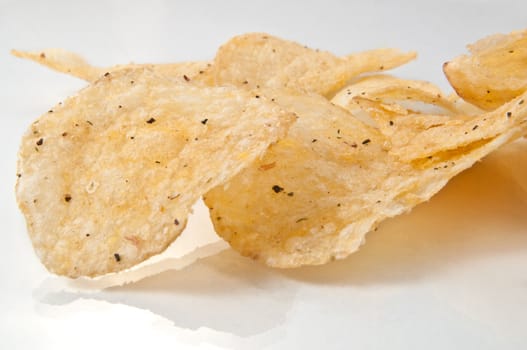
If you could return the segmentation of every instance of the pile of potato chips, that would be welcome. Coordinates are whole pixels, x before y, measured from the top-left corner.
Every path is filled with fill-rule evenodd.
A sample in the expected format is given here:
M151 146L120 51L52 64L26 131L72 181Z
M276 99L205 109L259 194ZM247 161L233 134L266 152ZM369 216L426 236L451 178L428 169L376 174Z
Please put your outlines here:
M126 269L162 251L183 232L193 204L203 196L217 233L241 254L278 268L323 264L331 260L344 258L358 249L367 234L383 220L405 212L436 194L451 178L497 148L527 133L527 30L506 35L494 35L469 46L471 55L458 57L444 65L444 71L457 94L447 96L430 82L397 78L384 72L413 60L417 55L392 49L371 50L340 57L259 32L238 36L223 45L212 62L189 62L166 64L131 64L104 68L94 67L75 54L59 49L30 52L13 51L14 55L37 62L88 81L89 85L37 119L25 133L20 147L16 193L36 253L51 272L71 277L94 276Z

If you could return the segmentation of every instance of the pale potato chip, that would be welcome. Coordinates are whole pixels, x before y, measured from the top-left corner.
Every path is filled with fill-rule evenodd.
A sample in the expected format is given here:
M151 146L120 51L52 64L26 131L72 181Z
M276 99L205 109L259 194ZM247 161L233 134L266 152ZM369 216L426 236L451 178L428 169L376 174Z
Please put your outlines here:
M447 117L440 115L409 114L402 116L394 116L393 112L388 111L381 105L370 104L370 112L375 115L374 119L381 120L391 119L381 124L382 133L389 138L391 145L391 152L405 161L410 161L432 156L438 153L458 149L479 141L491 139L516 127L524 127L526 122L524 101L527 97L527 93L492 111L477 115L458 115Z
M184 229L192 205L204 193L227 180L264 153L268 145L283 135L295 116L283 111L275 104L250 92L229 88L205 88L159 75L154 68L124 69L108 74L42 116L34 122L23 138L19 154L17 192L18 204L26 218L29 234L35 250L45 266L52 272L70 277L99 275L128 268L165 249Z
M438 87L427 81L403 79L387 75L375 75L365 77L351 84L340 91L332 98L332 102L348 109L360 108L360 100L354 99L356 97L382 102L386 106L391 105L398 112L407 114L411 112L411 108L417 108L421 106L415 106L415 102L436 106L441 108L445 114L449 114L457 112L457 108L442 92ZM410 107L405 106L408 102L412 102Z
M55 48L52 48L34 52L17 50L12 50L10 53L17 57L27 59L34 61L54 70L74 76L87 81L93 81L97 79L106 72L103 68L95 67L86 62L86 60L80 56L72 52L63 49Z
M87 81L92 82L96 80L108 72L113 72L123 69L147 67L154 70L159 74L171 77L176 77L188 81L197 79L201 81L208 81L206 77L206 73L210 63L204 61L171 63L161 64L136 64L132 63L107 67L98 67L90 65L85 59L78 55L63 49L47 49L33 52L28 51L12 50L11 52L14 56L34 61L54 70L74 76Z
M450 83L459 95L467 101L485 110L492 110L518 96L527 90L527 30L509 33L508 35L500 34L495 34L480 40L468 47L471 55L462 55L444 64L443 69Z
M373 126L379 127L383 133L386 126L391 125L397 117L415 113L439 113L445 115L459 114L457 106L449 99L445 97L441 90L432 83L424 81L403 79L387 75L372 75L360 79L341 90L330 101L349 110L356 117ZM368 113L373 105L377 109L382 109L386 113ZM391 132L391 128L386 131Z
M459 114L470 115L478 115L484 113L484 111L478 107L466 101L460 97L457 93L453 92L447 96L447 98L455 107Z
M262 261L270 266L285 268L325 263L336 258L343 258L357 250L364 240L365 234L386 218L400 214L427 200L444 186L450 178L467 168L496 148L525 132L526 123L512 122L492 136L420 161L406 162L389 152L384 136L376 129L357 120L348 112L321 97L279 92L265 91L265 95L276 100L283 108L296 113L300 118L290 129L286 138L271 146L265 156L241 172L224 185L216 187L206 194L205 200L210 209L212 219L217 232L242 254ZM527 119L527 108L516 103L507 107L523 120ZM486 117L501 119L501 115L491 114ZM482 124L482 129L486 129L489 124Z
M252 88L264 87L273 88L288 88L300 91L319 93L327 96L332 94L346 84L350 79L363 73L387 70L404 64L417 57L414 52L404 53L395 49L383 49L367 51L343 57L338 57L328 52L310 49L299 44L261 33L252 33L235 37L222 46L218 51L214 63L212 73L218 85L230 84Z

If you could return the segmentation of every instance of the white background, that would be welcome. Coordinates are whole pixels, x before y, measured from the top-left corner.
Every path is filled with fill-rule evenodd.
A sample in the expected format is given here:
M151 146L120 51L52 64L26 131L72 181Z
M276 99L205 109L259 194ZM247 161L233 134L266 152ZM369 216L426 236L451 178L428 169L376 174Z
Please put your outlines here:
M492 33L522 29L527 23L524 1L322 1L207 1L36 1L0 0L0 223L0 349L103 349L150 348L259 349L324 348L363 349L527 349L527 142L516 143L495 154L458 177L428 203L419 206L412 213L383 223L379 230L368 235L366 245L350 258L322 267L286 271L272 270L238 256L215 238L203 208L198 207L188 229L163 257L151 261L134 271L96 281L68 281L47 273L34 255L14 197L16 155L21 135L33 120L56 103L83 86L83 82L9 56L10 48L34 50L50 47L62 47L80 53L97 66L133 62L163 62L211 59L217 47L233 35L251 31L263 31L339 54L381 47L396 47L420 52L419 60L395 72L401 77L426 79L448 88L440 68L443 62L463 52L465 44Z

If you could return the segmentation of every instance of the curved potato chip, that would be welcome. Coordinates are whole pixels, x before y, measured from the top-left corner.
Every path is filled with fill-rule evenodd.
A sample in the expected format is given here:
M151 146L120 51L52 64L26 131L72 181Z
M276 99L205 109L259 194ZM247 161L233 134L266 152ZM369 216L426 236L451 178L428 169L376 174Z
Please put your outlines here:
M471 55L463 55L455 58L451 61L444 64L443 70L451 85L463 99L485 110L492 110L518 96L527 90L527 30L506 34L495 34L480 40L468 47Z
M437 106L443 109L448 113L453 112L458 112L456 106L444 96L442 92L438 87L431 83L426 81L402 79L387 75L376 75L363 78L346 87L340 91L332 98L332 102L345 108L349 109L356 105L360 108L360 104L353 98L358 97L377 101L381 101L385 105L391 105L399 111L404 113L404 111L411 112L404 105L406 101L419 102ZM403 108L396 108L399 106Z
M444 186L449 179L504 143L518 137L526 125L512 125L493 138L481 140L433 158L411 163L401 161L398 157L391 155L385 147L385 139L377 130L357 120L345 110L333 105L322 97L266 92L268 97L273 97L285 109L296 113L300 118L290 129L286 138L271 146L263 158L241 172L224 185L215 188L206 194L205 200L210 209L211 217L218 233L243 255L258 259L271 266L284 268L325 263L333 259L344 258L359 248L366 234L382 220L402 213L427 200ZM519 112L526 119L527 110L523 109Z
M92 276L125 269L163 250L182 232L192 205L203 193L224 182L265 152L267 146L284 134L293 117L265 98L255 98L254 94L232 88L202 88L158 75L154 69L140 68L121 70L107 75L39 118L24 135L19 153L17 199L25 218L34 248L44 265L53 272L71 277Z
M11 53L17 57L31 60L54 70L74 76L87 81L92 82L96 80L108 72L114 72L122 69L139 68L143 67L155 70L158 74L165 75L169 77L178 77L184 80L192 80L196 77L203 78L210 65L208 62L184 62L160 64L126 64L107 67L99 67L93 66L86 62L81 56L63 49L46 49L44 50L32 52L28 51L12 50Z
M404 64L417 57L414 52L404 53L395 49L384 49L367 51L343 57L338 57L328 52L310 49L299 44L262 33L252 33L235 37L219 48L214 62L213 73L217 85L230 84L252 88L262 87L277 88L289 88L294 90L318 93L324 95L329 95L343 86L352 78L363 73L387 70Z
M524 102L527 98L527 93L492 111L475 116L459 115L448 117L437 115L409 114L404 116L400 116L382 124L381 131L391 140L391 152L405 161L409 161L432 156L436 154L466 146L472 143L487 139L493 138L515 127L526 127L525 107ZM390 114L380 106L370 104L372 115L378 114L373 118L380 120L385 119Z

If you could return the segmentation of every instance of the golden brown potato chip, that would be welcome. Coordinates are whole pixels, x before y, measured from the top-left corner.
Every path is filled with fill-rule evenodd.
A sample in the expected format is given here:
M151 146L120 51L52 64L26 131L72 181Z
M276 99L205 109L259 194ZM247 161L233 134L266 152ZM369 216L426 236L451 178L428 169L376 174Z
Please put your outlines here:
M184 62L161 64L126 64L109 67L99 67L93 66L86 62L81 56L63 49L45 49L45 50L33 52L16 50L10 52L17 57L32 60L54 70L74 76L87 81L92 82L96 80L108 72L114 72L122 69L146 67L153 69L159 74L171 77L178 77L184 80L193 80L197 77L201 80L205 78L206 72L210 64L207 62Z
M325 95L331 94L346 84L350 79L363 73L387 70L404 64L417 57L414 52L404 53L395 49L383 49L367 51L343 57L338 57L328 52L310 49L299 44L261 33L253 33L238 36L230 40L219 49L214 61L213 74L217 85L230 84L252 88L262 87L277 88L289 88L300 91L313 92Z
M468 47L471 55L462 55L444 64L443 69L450 83L459 95L467 101L485 110L492 110L518 96L527 90L527 30L509 33L508 35L500 34L495 34L480 40Z
M26 219L30 237L37 254L48 269L58 274L74 277L85 275L92 276L125 269L165 249L183 230L192 205L203 193L224 182L264 153L268 145L284 134L293 117L263 97L257 98L252 93L231 88L204 88L162 76L150 68L124 69L110 73L57 106L34 122L23 138L19 154L17 193L19 205Z
M512 122L491 137L477 140L428 159L406 163L390 153L383 135L377 130L357 120L348 112L320 97L280 92L264 92L268 97L272 97L285 109L296 113L300 118L290 129L286 138L271 146L263 158L241 172L224 185L212 189L205 197L216 231L242 254L262 261L268 265L283 268L326 263L335 258L345 258L363 243L365 234L385 218L397 215L428 199L445 185L449 179L501 145L515 138L526 129L526 123ZM527 108L515 102L515 106L509 105L509 110L514 110L518 119L527 120ZM486 117L501 119L501 115L491 114ZM481 125L486 129L490 123Z

